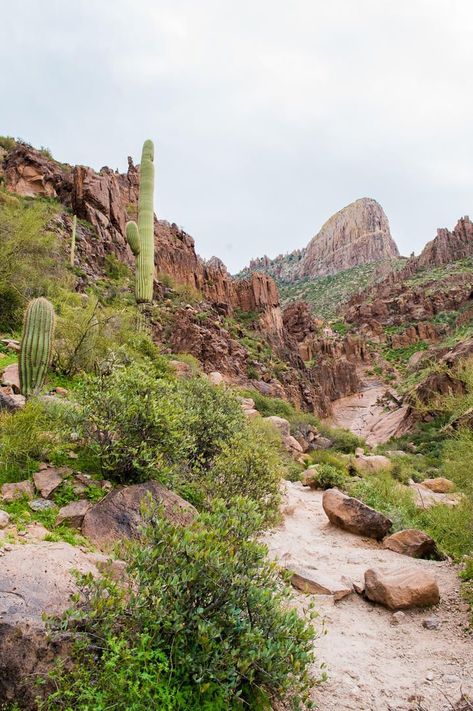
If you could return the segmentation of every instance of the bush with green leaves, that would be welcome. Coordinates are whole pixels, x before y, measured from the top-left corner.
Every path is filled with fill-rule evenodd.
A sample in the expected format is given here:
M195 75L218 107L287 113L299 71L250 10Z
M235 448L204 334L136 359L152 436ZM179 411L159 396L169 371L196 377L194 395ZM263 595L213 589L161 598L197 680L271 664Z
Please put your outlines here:
M285 473L285 469L280 450L280 439L272 426L260 419L252 419L244 427L222 444L220 451L200 486L204 486L207 499L220 498L228 501L233 497L241 495L253 501L263 515L266 526L277 518L280 499L281 481Z
M324 489L334 488L345 489L347 482L347 477L337 468L328 463L324 463L313 466L315 467L309 471L312 473L310 475L311 486L315 488Z
M332 441L332 447L333 449L343 453L354 453L357 448L367 446L364 440L348 430L338 428L334 428L321 424L319 428L321 433Z
M254 539L261 526L261 518L254 503L239 497L230 505L216 500L210 512L199 515L189 527L183 529L166 520L159 509L150 512L149 525L139 546L131 545L128 552L128 575L131 583L125 591L110 581L86 579L85 593L87 604L76 608L62 623L75 638L72 668L56 671L55 690L41 707L50 711L103 711L112 707L136 711L155 709L167 711L270 709L274 701L289 697L294 708L299 707L314 682L310 675L310 665L314 660L314 630L310 622L301 618L290 604L290 589L283 584L277 567L266 558L266 548Z
M189 436L182 427L187 416L175 382L156 377L151 371L136 365L126 367L116 367L109 373L86 377L76 394L78 406L72 416L73 424L83 438L87 455L95 461L98 469L103 476L122 483L130 483L159 476L163 478L171 466L181 459L189 444Z

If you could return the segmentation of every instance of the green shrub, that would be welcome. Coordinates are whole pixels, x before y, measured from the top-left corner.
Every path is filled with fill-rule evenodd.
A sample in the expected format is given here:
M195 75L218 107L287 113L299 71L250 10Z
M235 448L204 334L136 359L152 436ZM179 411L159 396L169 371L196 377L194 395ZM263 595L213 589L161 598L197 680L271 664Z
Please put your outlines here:
M126 368L115 368L109 375L88 376L77 392L78 406L74 425L83 437L87 453L95 460L102 475L119 482L134 482L164 474L174 462L178 461L186 445L187 436L182 427L185 417L182 403L172 382L157 379L146 370L137 365Z
M338 470L344 475L348 475L348 464L347 459L331 450L314 450L309 455L309 460L310 464L327 464Z
M261 415L265 417L270 416L278 416L287 419L289 419L296 415L296 409L288 402L279 398L275 398L263 395L259 391L253 390L242 390L238 392L244 397L252 398L255 403L255 407Z
M235 496L244 496L253 501L263 515L265 524L273 522L277 516L281 497L280 492L281 480L285 472L280 451L280 439L274 428L259 419L253 419L223 444L220 451L206 477L205 486L208 499L219 498L229 501Z
M266 559L266 548L254 541L262 520L253 503L237 498L230 508L222 501L215 502L212 511L201 515L187 528L183 529L167 521L158 510L153 514L143 542L130 547L128 572L132 583L125 594L110 582L87 579L85 592L89 605L77 608L68 618L68 627L78 640L73 652L74 667L56 674L56 690L42 706L51 711L67 710L102 711L111 707L136 711L151 709L174 711L244 709L270 709L272 702L291 694L294 704L305 698L313 681L308 668L313 661L314 629L288 606L289 590L281 582L277 567Z
M321 424L319 428L321 433L332 441L332 448L343 453L354 453L357 448L367 446L363 439L354 434L348 430L337 428L333 428L323 424Z
M311 471L311 486L322 489L336 488L343 489L346 487L347 477L337 468L329 464L318 464Z
M123 262L118 259L115 255L110 253L105 256L104 265L104 270L106 275L111 279L118 281L124 281L131 277L131 272L128 266Z

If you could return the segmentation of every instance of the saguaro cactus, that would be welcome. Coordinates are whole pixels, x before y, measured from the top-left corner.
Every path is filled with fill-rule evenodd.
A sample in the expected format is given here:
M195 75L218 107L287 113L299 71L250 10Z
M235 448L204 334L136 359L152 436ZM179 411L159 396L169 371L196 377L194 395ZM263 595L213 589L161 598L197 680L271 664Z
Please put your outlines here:
M77 216L75 215L73 216L72 229L71 243L70 250L70 264L72 268L74 266L75 256L76 231L77 225Z
M152 140L146 140L143 146L140 170L140 185L138 209L138 224L131 222L127 223L126 233L128 242L132 251L136 258L136 273L135 290L136 302L141 303L152 302L153 296L154 264L154 210L153 206L154 186L154 148Z
M50 364L52 344L55 324L55 315L53 305L46 299L41 297L31 301L28 305L25 315L20 354L20 364L19 369L21 393L27 398L38 394L44 384L46 374Z

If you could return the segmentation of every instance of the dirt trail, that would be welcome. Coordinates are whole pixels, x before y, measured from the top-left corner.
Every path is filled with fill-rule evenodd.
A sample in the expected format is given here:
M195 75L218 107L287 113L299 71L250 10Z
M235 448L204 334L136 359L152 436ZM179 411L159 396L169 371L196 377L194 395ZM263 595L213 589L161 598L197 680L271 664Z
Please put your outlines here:
M296 594L301 610L313 599L320 614L320 625L327 633L316 640L318 661L327 665L328 681L314 690L314 698L320 711L451 711L463 694L473 696L473 638L466 631L468 615L466 606L460 597L458 571L448 562L415 560L384 549L378 543L343 531L331 525L322 509L322 492L306 489L299 483L287 482L287 511L284 522L280 527L267 535L265 541L269 547L271 557L283 564L310 566L336 579L346 577L353 581L361 581L366 570L371 567L390 569L403 567L428 569L438 580L442 600L435 610L407 610L402 624L393 625L393 613L363 599L355 593L335 604L332 597ZM434 614L441 623L437 630L427 630L421 622Z
M332 403L333 414L332 419L333 424L350 430L355 434L366 439L367 443L372 446L387 441L393 436L398 433L401 423L407 410L406 406L389 410L380 402L387 391L396 394L379 380L367 378L363 382L362 391L353 395L338 399Z

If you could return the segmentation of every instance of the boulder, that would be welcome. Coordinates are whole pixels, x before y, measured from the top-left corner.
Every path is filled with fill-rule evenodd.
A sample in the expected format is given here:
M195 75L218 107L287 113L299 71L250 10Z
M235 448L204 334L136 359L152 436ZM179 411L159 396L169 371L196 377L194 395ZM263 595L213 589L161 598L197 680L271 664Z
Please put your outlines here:
M392 610L405 609L416 607L424 607L438 604L440 597L438 585L434 577L423 570L402 568L389 571L385 571L370 569L365 572L365 596L370 600L378 603Z
M381 513L373 509L357 499L348 496L337 489L328 489L324 493L322 502L323 508L331 523L352 533L380 540L387 534L392 525L392 521Z
M3 410L13 412L22 408L25 404L25 400L24 396L14 393L11 387L7 386L1 387L0 385L0 411Z
M435 493L444 494L451 492L455 488L455 484L450 480L446 478L442 477L427 479L421 482L422 486L427 488Z
M49 671L60 656L67 654L67 639L52 641L47 638L43 614L54 615L63 613L70 605L72 595L78 591L74 572L98 574L96 566L92 563L88 554L64 542L56 543L37 542L29 544L13 546L0 558L0 704L17 702L22 709L36 709L35 699L43 690L34 681ZM47 694L49 686L43 692Z
M406 555L415 558L430 558L441 559L435 542L432 538L423 532L417 529L406 529L395 533L384 539L383 543L383 547L400 554Z
M38 499L34 499L28 502L29 507L31 510L36 512L41 511L45 511L57 508L56 504L52 501L47 499L40 498Z
M80 530L83 522L84 517L89 510L93 505L91 501L83 499L71 502L59 510L56 520L56 526L63 523L68 526Z
M417 507L423 509L428 509L438 504L442 504L450 507L454 507L461 503L463 496L462 492L443 494L437 493L419 483L415 483L410 479L408 487L413 493L414 497L414 501Z
M6 483L2 485L1 490L2 497L4 502L10 503L15 500L25 497L30 500L33 499L34 493L34 488L32 482L28 480L12 483Z
M376 473L391 468L392 464L388 458L382 455L371 455L357 454L355 457L355 465L358 470L364 473Z
M0 510L0 529L3 529L7 527L10 521L10 517L9 515L6 511Z
M270 416L263 419L274 425L278 429L280 433L283 438L290 436L290 423L286 419L276 416Z
M341 581L332 579L331 577L313 568L307 567L295 567L289 569L291 573L291 582L293 586L303 592L321 595L330 595L337 601L349 595L353 592L352 586Z
M219 372L218 371L214 371L209 373L207 377L208 377L209 381L214 385L220 385L224 383L224 379L223 375Z
M303 453L303 448L299 442L292 436L288 435L283 437L282 440L283 445L286 449L288 451L295 454L299 455Z
M33 474L33 479L35 487L40 493L43 498L49 498L52 493L61 485L66 475L71 474L71 470L65 467L61 468L47 467Z
M125 539L138 539L143 522L142 505L149 497L154 502L160 504L164 507L164 515L173 522L180 525L188 525L193 519L197 513L195 508L185 500L156 481L150 481L145 483L129 486L112 491L85 514L82 526L82 533L100 549L107 549L117 541Z

